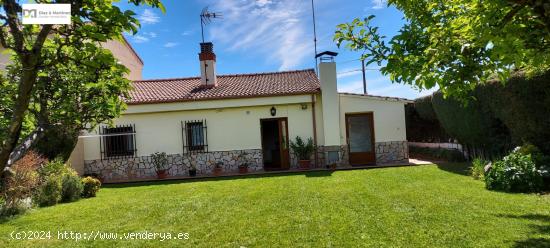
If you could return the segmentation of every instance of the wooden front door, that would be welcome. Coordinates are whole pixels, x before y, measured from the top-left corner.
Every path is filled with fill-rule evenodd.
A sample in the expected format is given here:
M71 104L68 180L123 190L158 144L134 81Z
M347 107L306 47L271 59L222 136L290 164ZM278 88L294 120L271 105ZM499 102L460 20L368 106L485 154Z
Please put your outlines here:
M290 168L289 144L288 135L288 129L287 118L273 118L271 119L261 119L261 125L262 147L263 155L264 169L269 170L277 170Z
M285 118L280 118L282 119L278 119L280 143L280 147L281 167L282 169L286 169L290 168L289 144L288 135L288 128L287 119Z
M350 165L361 165L376 164L375 146L374 148L375 141L374 132L373 113L362 113L358 114L346 114L346 131L349 154Z

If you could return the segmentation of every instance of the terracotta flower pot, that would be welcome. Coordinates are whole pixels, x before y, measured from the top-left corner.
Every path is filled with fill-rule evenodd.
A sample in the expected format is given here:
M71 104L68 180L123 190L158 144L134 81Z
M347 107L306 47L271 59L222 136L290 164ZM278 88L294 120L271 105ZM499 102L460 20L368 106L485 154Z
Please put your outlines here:
M167 170L158 170L157 172L156 170L157 176L157 178L160 179L165 179L168 175L168 174Z
M298 162L301 169L302 169L306 170L310 168L311 162L310 160L299 160Z
M215 167L213 170L213 175L216 176L220 176L222 174L223 170L221 167Z
M240 174L244 174L248 173L248 167L244 166L240 166L238 167L239 171Z

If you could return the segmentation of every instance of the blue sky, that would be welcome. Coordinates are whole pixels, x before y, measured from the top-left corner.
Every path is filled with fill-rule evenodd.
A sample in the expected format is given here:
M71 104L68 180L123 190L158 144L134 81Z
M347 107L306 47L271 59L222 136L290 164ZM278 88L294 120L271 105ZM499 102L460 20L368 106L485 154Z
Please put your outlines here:
M126 35L128 39L145 63L143 74L145 79L195 76L199 74L198 52L201 39L199 14L204 7L209 6L210 10L223 13L223 19L215 20L205 28L205 40L214 42L214 49L217 56L217 74L248 73L315 68L311 4L310 0L190 0L186 1L163 0L167 12L161 14L160 10L142 7L132 9L138 14L142 27L136 36ZM341 92L362 92L362 77L360 71L353 71L360 68L359 53L337 48L332 38L337 24L350 21L356 17L363 17L373 14L377 16L375 21L384 35L390 37L397 32L403 23L402 14L394 8L387 8L384 0L315 0L317 23L318 51L330 50L340 52L336 59L338 71L338 87ZM431 93L427 91L419 92L410 86L393 84L376 70L367 70L367 86L368 94L403 97L411 99ZM131 8L127 4L120 4L124 8ZM376 64L368 67L376 69Z

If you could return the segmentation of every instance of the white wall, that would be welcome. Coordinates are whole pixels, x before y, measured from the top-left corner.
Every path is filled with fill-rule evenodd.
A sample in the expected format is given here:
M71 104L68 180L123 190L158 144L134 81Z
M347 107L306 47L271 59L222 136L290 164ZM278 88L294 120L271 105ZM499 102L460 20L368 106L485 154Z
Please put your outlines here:
M267 118L288 117L289 138L300 136L306 138L313 137L311 105L309 101L307 109L303 110L299 104L274 105L277 110L277 115L273 117L270 114L270 109L273 105L243 107L216 109L190 110L153 113L125 114L120 118L114 120L115 124L135 124L136 130L137 156L146 156L158 151L173 154L182 153L183 146L182 137L181 121L206 119L207 125L208 146L210 151L223 151L247 149L261 149L260 119ZM99 137L83 138L85 150L84 160L100 159L99 142ZM92 131L92 135L97 133Z
M142 74L143 64L126 41L111 40L102 44L103 48L110 50L114 57L120 61L120 63L127 67L130 71L129 75L126 77L131 80L142 80Z
M346 140L346 136L345 113L354 113L373 112L374 120L375 142L402 141L406 141L406 134L404 101L379 99L375 97L340 94L340 136L343 144L347 143Z

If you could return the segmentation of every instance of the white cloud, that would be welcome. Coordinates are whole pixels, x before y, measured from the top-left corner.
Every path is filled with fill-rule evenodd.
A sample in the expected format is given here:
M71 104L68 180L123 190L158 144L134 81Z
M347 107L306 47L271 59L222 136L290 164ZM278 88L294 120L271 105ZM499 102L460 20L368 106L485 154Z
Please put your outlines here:
M273 2L270 0L256 0L256 5L260 7L264 7L263 6L271 4Z
M183 36L187 36L192 34L192 31L188 30L189 31L185 31L180 34Z
M145 9L142 14L137 17L141 24L155 24L159 22L160 22L160 17L150 9Z
M221 42L229 46L229 50L237 51L251 55L251 51L255 51L254 56L262 57L267 61L274 61L279 64L279 70L286 70L299 66L307 56L313 56L313 47L311 34L307 33L307 27L311 24L309 12L311 8L306 1L284 0L277 1L265 0L229 0L217 2L211 9L224 13L224 19L219 22L215 21L208 27L214 42Z
M145 32L142 34L149 36L151 38L155 38L157 37L157 33L153 32Z
M173 42L168 42L164 44L164 47L167 48L171 48L176 46L180 44L179 43Z
M373 5L372 9L381 9L386 7L387 5L387 0L371 0L371 2Z
M132 38L135 43L144 43L149 41L149 38L145 36L139 35L136 35L132 36Z

